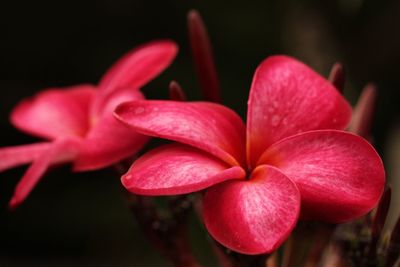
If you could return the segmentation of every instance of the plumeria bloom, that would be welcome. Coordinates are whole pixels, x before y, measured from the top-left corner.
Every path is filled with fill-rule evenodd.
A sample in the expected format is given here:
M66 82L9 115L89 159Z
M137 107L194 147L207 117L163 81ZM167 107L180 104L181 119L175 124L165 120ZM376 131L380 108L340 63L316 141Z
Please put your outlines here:
M28 195L48 168L52 165L61 163L72 162L75 171L93 170L106 167L134 154L146 143L148 137L139 134L119 122L113 117L112 112L118 104L126 101L145 99L139 88L154 78L170 64L177 52L177 46L171 41L164 40L149 43L135 49L128 53L106 72L97 86L86 84L65 88L55 88L44 90L33 97L25 100L18 104L11 114L11 122L16 128L49 141L0 149L0 170L5 170L20 165L32 163L16 187L15 192L10 202L10 206L14 207L23 201Z
M364 215L376 205L383 191L385 180L384 168L379 156L370 144L360 137L344 131L351 117L351 107L330 83L304 64L285 56L274 56L264 60L255 73L249 96L246 126L238 115L228 108L218 104L203 102L135 101L122 104L115 111L116 117L142 134L176 141L157 148L145 154L135 162L122 178L123 185L133 193L147 195L167 195L184 194L207 189L203 201L203 212L205 225L212 236L225 246L235 251L247 254L271 253L285 241L299 219L313 219L336 223L344 222Z

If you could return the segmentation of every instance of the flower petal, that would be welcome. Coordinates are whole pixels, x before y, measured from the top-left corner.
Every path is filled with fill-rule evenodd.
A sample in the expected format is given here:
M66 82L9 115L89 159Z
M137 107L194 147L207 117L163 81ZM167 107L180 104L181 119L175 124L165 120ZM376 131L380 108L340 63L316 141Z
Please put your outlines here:
M124 89L113 93L109 99L107 104L104 108L99 119L88 133L83 143L74 165L74 171L81 171L92 170L105 167L117 162L134 154L143 147L150 137L139 134L131 128L120 122L113 116L113 112L116 106L121 103L127 101L144 99L143 94L139 91L128 89Z
M82 171L93 170L103 168L135 154L144 146L149 139L149 137L139 134L130 128L120 122L111 115L103 118L93 130L88 135L84 141L74 165L74 171Z
M52 139L69 136L82 136L86 133L89 126L88 113L88 107L95 93L94 87L90 85L79 85L63 89L51 89L43 91L32 98L25 100L18 104L11 114L11 121L14 126L24 131L37 136Z
M183 194L201 190L218 183L231 179L245 178L245 173L243 169L239 167L230 167L226 164L218 159L202 151L192 147L176 143L159 147L149 152L134 162L130 169L122 178L123 185L130 191L134 193L146 195L166 195Z
M130 88L124 88L112 93L107 99L107 101L98 115L99 119L105 116L113 116L113 113L119 104L130 101L143 100L145 99L143 93L135 89L128 87Z
M38 143L18 146L6 147L0 148L0 172L11 168L30 163L34 160L40 155L47 151L52 144L48 142L44 142L42 143Z
M203 102L190 102L192 103L173 101L136 101L125 103L117 107L115 114L121 121L132 127L140 133L151 136L165 138L194 146L210 153L215 156L232 165L240 165L244 166L244 153L245 127L239 116L231 110L221 105Z
M129 52L114 64L104 75L99 84L99 94L96 98L93 108L92 113L94 116L100 112L108 101L108 97L117 90L127 88L137 90L145 84L160 74L163 70L169 66L176 55L178 51L178 47L174 42L167 40L161 40L159 41L154 41L138 47Z
M347 221L365 214L373 208L379 200L384 188L385 180L384 168L381 159L372 146L360 137L346 132L330 130L323 130L303 133L283 140L271 146L260 158L259 164L269 164L277 167L287 176L295 182L299 189L302 197L302 218L318 219L334 223Z
M62 158L64 162L72 160L75 156L79 146L81 142L74 140L69 139L65 139L56 142L50 145L48 149L35 159L22 178L17 185L15 191L11 200L9 204L12 209L16 207L23 202L36 185L40 179L49 167L50 165L54 163L54 159L58 159Z
M204 198L204 219L206 227L212 236L219 242L225 246L235 251L246 254L258 254L271 252L278 248L287 238L296 224L298 219L300 208L300 194L295 184L278 170L273 167L264 165L256 168L249 180L235 181L230 181L214 186L207 191Z
M267 147L279 140L292 135L306 131L322 129L344 129L351 117L351 109L349 105L333 85L302 63L292 58L285 56L273 56L262 62L255 72L248 102L247 145L248 161L254 167L258 159Z

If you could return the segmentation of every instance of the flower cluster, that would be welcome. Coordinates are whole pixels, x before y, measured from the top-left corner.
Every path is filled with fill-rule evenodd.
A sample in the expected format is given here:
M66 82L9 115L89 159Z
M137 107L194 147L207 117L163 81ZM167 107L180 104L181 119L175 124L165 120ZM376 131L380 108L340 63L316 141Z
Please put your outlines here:
M122 179L123 186L133 194L152 196L187 194L202 191L202 219L211 236L227 248L240 253L253 255L273 252L287 239L300 219L339 223L346 222L364 215L376 206L384 191L385 175L381 159L372 146L361 137L346 131L352 116L351 107L332 83L322 77L304 64L288 56L271 56L264 60L255 72L249 95L247 117L245 123L233 110L220 104L209 102L192 102L165 100L146 100L139 89L159 74L171 63L177 52L177 46L172 41L157 41L137 48L127 54L106 72L97 86L84 84L66 88L45 90L32 98L22 101L11 114L11 121L18 129L48 140L38 143L0 149L0 171L24 164L31 164L17 186L9 206L15 207L24 200L51 165L72 162L74 171L96 170L113 165L137 153L151 136L173 141L147 152L136 160ZM199 71L212 73L201 80L204 87L218 88L210 51L204 54L197 44L203 42L194 42L195 60L200 62ZM219 93L211 90L206 95L215 100L219 99ZM195 22L191 27L199 28Z

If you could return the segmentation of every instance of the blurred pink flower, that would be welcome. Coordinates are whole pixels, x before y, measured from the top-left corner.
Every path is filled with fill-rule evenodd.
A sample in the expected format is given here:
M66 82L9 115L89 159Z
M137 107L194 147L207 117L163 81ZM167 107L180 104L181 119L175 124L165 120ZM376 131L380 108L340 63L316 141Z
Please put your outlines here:
M172 41L155 41L134 49L119 60L106 72L97 86L86 84L60 89L47 89L28 99L21 101L13 111L11 115L11 123L19 129L33 135L50 140L40 143L10 147L0 148L0 167L1 171L20 165L32 163L16 187L15 192L10 202L10 207L14 207L21 203L28 195L48 168L54 164L73 162L75 171L94 170L108 166L134 154L146 143L148 137L138 134L119 122L113 117L112 112L118 104L126 101L144 99L143 95L139 90L142 86L157 76L171 63L177 52L177 46Z
M127 102L117 107L115 114L123 122L145 135L168 139L178 142L159 147L147 153L136 161L122 178L123 185L133 193L148 195L165 195L184 194L207 189L204 198L204 221L209 232L216 240L232 250L247 254L269 253L278 248L287 238L296 224L300 215L302 219L315 219L335 223L347 221L366 214L376 205L383 191L385 180L384 168L379 156L370 144L360 137L344 131L351 117L351 107L330 83L303 64L287 56L273 56L262 62L254 76L248 103L247 127L236 113L222 105L206 102L140 101Z

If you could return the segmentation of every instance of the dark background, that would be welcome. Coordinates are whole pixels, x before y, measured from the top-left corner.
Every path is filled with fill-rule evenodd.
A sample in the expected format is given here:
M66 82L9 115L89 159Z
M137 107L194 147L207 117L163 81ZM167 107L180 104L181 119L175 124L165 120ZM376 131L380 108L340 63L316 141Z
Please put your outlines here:
M238 111L241 115L245 114L248 91L255 68L268 55L282 53L298 57L326 77L334 61L341 61L346 67L348 80L345 93L350 102L354 104L363 86L371 80L379 87L379 99L373 131L376 147L385 159L389 178L395 183L395 179L400 178L398 150L400 99L400 1L360 0L320 1L316 0L286 1L178 1L101 0L96 1L3 1L0 5L0 121L1 147L35 142L34 138L19 132L8 123L8 113L22 99L48 87L59 87L88 82L96 83L104 72L116 59L136 45L155 39L168 38L175 40L180 45L180 52L172 67L142 90L150 98L166 98L168 81L177 78L192 100L201 98L192 66L186 32L186 12L195 7L202 13L211 35L222 88L224 103ZM67 166L49 172L21 207L14 212L7 211L7 203L17 182L26 168L17 168L0 174L0 266L165 266L163 260L149 245L126 208L119 179L110 171L73 174ZM200 225L193 218L191 226L191 237L196 244L197 255L206 263L213 261L205 245L207 241Z

